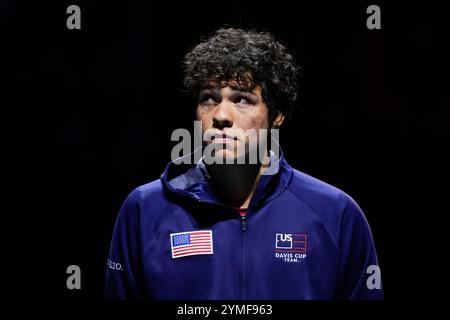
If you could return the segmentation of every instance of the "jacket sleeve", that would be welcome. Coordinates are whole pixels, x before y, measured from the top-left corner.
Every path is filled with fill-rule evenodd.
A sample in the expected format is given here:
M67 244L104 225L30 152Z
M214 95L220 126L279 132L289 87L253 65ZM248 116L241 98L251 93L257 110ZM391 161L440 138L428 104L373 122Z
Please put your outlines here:
M127 197L122 206L115 224L107 262L107 266L105 286L105 299L142 299L140 286L142 283L141 279L140 248L139 215L139 211L138 192L135 190Z
M337 287L337 295L338 299L360 300L366 300L383 299L384 297L381 281L380 269L378 264L375 247L370 228L366 219L363 213L357 204L348 196L342 218L341 225L340 248L339 275Z

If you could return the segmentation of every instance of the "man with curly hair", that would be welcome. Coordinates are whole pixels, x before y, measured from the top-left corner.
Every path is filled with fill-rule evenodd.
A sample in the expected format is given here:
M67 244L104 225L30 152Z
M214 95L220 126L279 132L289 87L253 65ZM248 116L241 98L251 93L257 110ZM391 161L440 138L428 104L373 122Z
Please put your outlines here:
M227 160L207 162L204 156L192 164L176 159L168 164L160 179L135 189L125 200L116 223L108 260L105 292L107 298L136 299L382 299L383 295L375 248L369 226L361 210L351 197L338 189L292 168L287 162L279 148L276 132L295 107L298 94L297 68L294 60L285 47L269 33L230 28L219 30L196 46L184 58L184 83L186 90L197 99L196 115L205 137L204 145L194 152L201 152L213 146L213 160ZM256 161L249 161L254 150L263 155ZM254 132L256 139L250 139L248 132Z

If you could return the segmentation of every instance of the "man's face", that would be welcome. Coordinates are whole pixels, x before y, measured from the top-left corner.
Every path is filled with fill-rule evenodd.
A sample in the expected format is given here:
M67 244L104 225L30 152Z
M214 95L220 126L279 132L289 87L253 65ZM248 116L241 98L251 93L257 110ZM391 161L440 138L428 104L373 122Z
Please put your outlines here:
M269 124L268 109L261 95L261 88L257 86L251 91L240 89L232 85L228 84L225 86L211 86L200 91L198 103L196 112L197 120L202 121L203 133L207 135L214 134L213 138L205 142L209 145L213 143L220 149L215 155L216 157L231 158L243 157L242 150L246 153L254 146L249 146L249 136L244 133L248 130L254 130L258 137L261 129L269 129Z

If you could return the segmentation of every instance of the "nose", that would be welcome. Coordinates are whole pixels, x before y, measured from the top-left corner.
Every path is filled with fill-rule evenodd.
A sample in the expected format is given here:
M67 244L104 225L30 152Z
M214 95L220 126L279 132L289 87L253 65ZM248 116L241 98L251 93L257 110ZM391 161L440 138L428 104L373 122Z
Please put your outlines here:
M231 106L224 101L220 102L216 107L215 113L213 117L213 127L218 129L221 130L227 127L232 127L233 125L233 120L232 109L231 111L232 106Z

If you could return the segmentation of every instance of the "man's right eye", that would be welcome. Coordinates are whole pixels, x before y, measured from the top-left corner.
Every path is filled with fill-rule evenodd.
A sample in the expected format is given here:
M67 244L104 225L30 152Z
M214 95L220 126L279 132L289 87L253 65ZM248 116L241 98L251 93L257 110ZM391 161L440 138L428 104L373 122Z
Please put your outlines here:
M199 103L202 104L212 104L216 103L216 99L211 95L203 95L205 96L200 96L199 99Z

